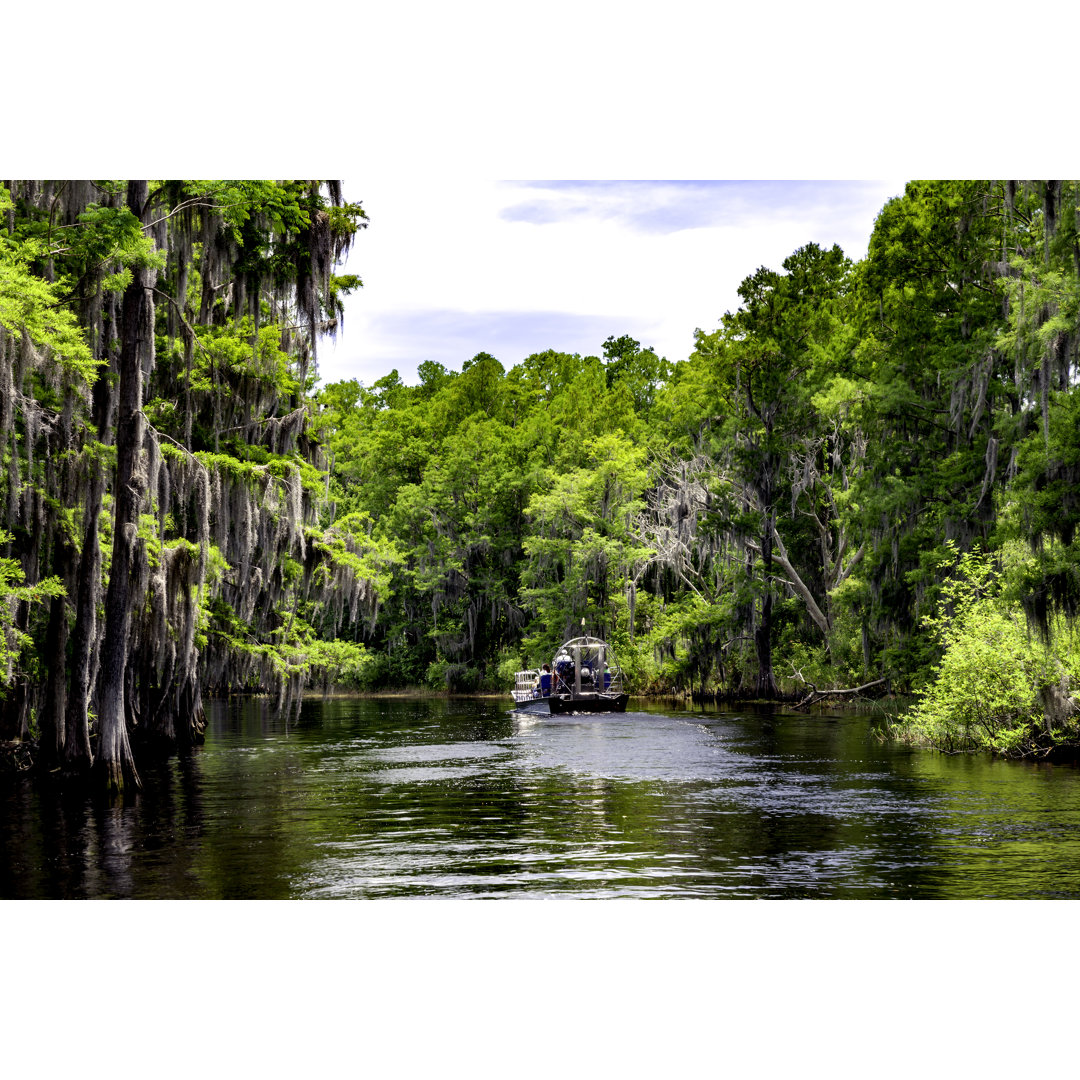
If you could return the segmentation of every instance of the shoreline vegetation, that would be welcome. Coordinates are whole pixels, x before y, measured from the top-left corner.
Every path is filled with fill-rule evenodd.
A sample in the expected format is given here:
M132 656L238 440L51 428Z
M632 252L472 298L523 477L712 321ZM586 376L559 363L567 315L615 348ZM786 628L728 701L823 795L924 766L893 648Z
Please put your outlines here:
M139 788L138 755L185 753L205 738L204 698L258 690L288 715L321 686L395 695L412 686L437 694L502 693L516 671L581 631L610 640L639 695L790 704L885 693L915 702L890 724L888 738L941 750L1040 758L1080 741L1080 181L913 181L877 215L865 260L808 242L775 268L747 267L738 309L696 334L690 356L667 359L615 327L593 356L539 349L528 357L463 356L459 372L426 360L410 386L394 370L372 383L319 384L318 342L342 331L343 297L363 286L340 267L369 222L336 181L16 181L0 184L0 746L65 778L86 779L115 798Z

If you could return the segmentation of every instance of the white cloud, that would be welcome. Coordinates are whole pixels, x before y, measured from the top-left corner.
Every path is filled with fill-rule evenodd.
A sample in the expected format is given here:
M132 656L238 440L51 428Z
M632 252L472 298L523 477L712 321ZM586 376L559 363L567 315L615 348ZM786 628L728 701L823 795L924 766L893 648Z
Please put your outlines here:
M324 381L356 377L369 385L395 366L406 381L414 381L417 364L429 358L456 370L477 351L493 352L507 368L545 347L597 355L607 334L629 333L672 360L684 359L692 349L694 328L714 329L724 312L738 306L737 284L760 265L775 267L803 243L839 244L853 259L863 256L876 214L889 196L902 192L903 181L844 183L630 183L542 185L451 177L438 179L345 181L345 197L362 201L372 223L357 239L347 269L361 275L365 286L349 299L344 333L336 346L326 343L319 354Z

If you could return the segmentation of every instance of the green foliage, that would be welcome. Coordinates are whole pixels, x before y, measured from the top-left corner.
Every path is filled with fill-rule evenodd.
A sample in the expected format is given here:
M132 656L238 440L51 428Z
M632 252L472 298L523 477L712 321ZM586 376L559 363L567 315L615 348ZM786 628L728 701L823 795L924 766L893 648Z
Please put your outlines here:
M32 643L29 635L16 624L17 608L22 604L38 604L54 597L66 595L63 585L59 577L49 577L30 584L26 583L24 574L18 562L9 558L0 558L0 690L10 687L15 676L17 664L24 649ZM0 530L0 545L9 544L14 537L8 532Z
M524 663L521 656L518 652L505 648L501 652L494 669L494 673L499 689L514 685L515 676L518 671L527 670L531 665Z
M604 344L605 370L606 383L609 389L619 386L625 387L631 395L635 412L642 417L647 417L653 405L657 390L669 377L672 368L665 359L659 358L652 348L642 349L640 343L627 334L617 338L610 336Z
M583 462L578 468L550 472L525 509L533 528L523 544L528 564L523 576L523 598L536 615L541 632L528 640L527 645L548 655L585 620L585 632L614 640L620 629L628 630L626 589L636 570L653 553L635 534L636 519L644 505L640 497L647 484L644 449L635 446L619 431L586 440L583 445Z
M252 393L252 382L258 380L281 396L295 395L299 389L299 382L293 370L293 359L281 349L281 330L275 325L262 326L257 333L249 316L227 326L209 328L198 336L191 376L191 389L196 392L215 393L223 382L232 387L240 388L241 381L245 381L247 395Z
M333 640L313 639L307 647L306 661L315 680L340 689L362 689L367 687L371 675L372 657L362 644L338 638Z
M1056 690L1067 702L1070 692L1080 685L1080 627L1060 624L1053 646L1041 644L1029 634L1022 609L1015 600L1007 578L1024 574L1026 558L1017 546L1009 550L1010 563L1002 570L996 558L973 551L958 554L954 545L949 545L954 574L943 583L939 607L925 622L944 653L933 669L934 680L915 706L898 722L897 735L908 741L924 743L947 752L986 750L1008 756L1025 756L1042 752L1059 742L1075 739L1080 732L1074 704L1065 711L1075 715L1056 718L1047 701Z
M166 262L165 253L158 250L152 237L147 234L139 220L127 206L113 207L93 204L78 217L81 228L77 231L72 250L64 254L77 254L83 260L101 267L119 263L125 268L117 274L105 276L112 281L107 287L120 292L130 280L130 271L137 268L152 267L159 270L164 268ZM120 281L125 283L118 288Z
M1070 547L1075 527L1077 272L1074 258L1077 185L914 182L878 216L867 259L853 267L839 249L807 244L774 271L762 267L741 283L741 306L714 331L698 330L693 355L671 366L629 335L610 335L596 357L540 350L509 369L487 352L463 361L459 372L425 361L412 387L395 370L368 387L354 380L321 389L313 428L332 464L320 552L330 559L308 579L323 589L346 564L376 583L377 617L347 624L371 653L367 684L468 688L504 682L582 627L611 639L642 685L751 690L759 666L775 649L777 678L785 692L849 685L885 674L896 690L936 686L979 634L958 623L946 641L935 620L960 604L953 564L971 548L1027 535L1043 545L997 596L1004 615L972 603L1005 654L1043 610L1051 638L1067 639L1079 564ZM285 213L290 196L257 191L286 229L302 227ZM247 364L247 327L232 348L237 372ZM231 370L226 349L198 378ZM220 447L238 462L263 462L240 447Z
M1017 480L1011 492L1011 505L1003 516L1002 529L1005 535L1024 535L1033 539L1056 538L1070 546L1080 527L1080 394L1072 389L1066 391L1050 391L1047 395L1045 424L1042 429L1033 431L1019 442L1017 454Z
M388 598L392 590L392 576L394 567L400 564L402 557L397 543L382 536L373 536L373 524L369 515L363 512L354 512L338 519L330 527L312 537L315 547L329 556L328 564L321 567L316 576L317 581L328 585L334 575L334 568L343 568L350 572L354 580L366 582L381 598Z
M62 305L61 290L32 272L29 265L37 254L37 247L29 242L17 243L0 231L0 327L16 337L25 333L37 348L45 350L50 358L89 385L94 379L99 363L92 355L74 313ZM0 215L5 215L13 206L8 189L0 184Z

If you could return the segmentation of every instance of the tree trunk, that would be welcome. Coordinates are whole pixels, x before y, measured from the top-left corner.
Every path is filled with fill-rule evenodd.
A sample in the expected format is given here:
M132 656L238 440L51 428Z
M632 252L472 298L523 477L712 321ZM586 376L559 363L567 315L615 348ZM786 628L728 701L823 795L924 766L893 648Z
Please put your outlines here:
M75 623L71 638L71 657L63 764L66 775L86 774L94 763L90 743L89 716L92 689L96 676L94 656L100 630L96 611L102 599L101 554L98 530L105 486L103 466L99 460L92 464L84 496L83 541L78 570L75 603ZM113 444L114 376L117 372L115 349L109 343L120 333L116 297L110 293L103 313L100 337L100 358L107 361L92 388L92 417L102 444Z
M763 580L761 616L754 630L754 639L759 668L756 695L765 700L774 700L778 695L773 672L771 651L773 595L772 579L773 571L773 541L775 526L775 509L770 496L766 505L761 551ZM771 483L767 482L768 493L771 497Z
M102 502L104 482L100 465L96 465L86 502L83 546L79 568L76 601L76 619L73 634L70 685L67 701L66 730L63 759L65 772L70 775L84 773L92 766L93 759L90 747L88 722L91 678L91 660L97 628L97 608L100 591L101 554L98 538L98 524Z
M44 705L42 710L40 747L45 763L51 768L61 764L66 741L67 685L66 657L68 636L67 601L65 595L52 598L45 642L48 667ZM73 559L71 550L66 540L60 540L57 545L56 569L61 571L67 581L69 567Z
M121 792L127 779L140 786L130 745L127 721L128 711L125 690L133 602L133 582L138 554L138 521L147 479L140 462L143 441L142 384L144 362L149 368L153 355L154 309L151 291L157 275L151 268L133 268L133 277L124 294L121 321L121 341L116 435L117 461L113 547L109 583L106 596L104 638L101 657L101 707L98 763L107 789L114 794ZM147 201L147 181L129 181L127 206L139 217Z

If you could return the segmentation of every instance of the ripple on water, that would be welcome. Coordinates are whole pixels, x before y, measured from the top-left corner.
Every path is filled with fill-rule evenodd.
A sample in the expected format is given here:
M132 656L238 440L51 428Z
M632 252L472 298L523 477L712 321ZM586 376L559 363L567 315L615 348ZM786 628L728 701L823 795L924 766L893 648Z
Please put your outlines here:
M879 743L866 716L817 717L747 710L713 715L641 712L605 717L522 717L485 702L338 701L305 703L301 724L289 727L265 709L218 708L204 747L156 773L148 769L139 799L115 812L43 815L29 787L0 792L5 829L0 840L0 875L5 897L484 897L826 898L1080 897L1080 769L943 757Z

